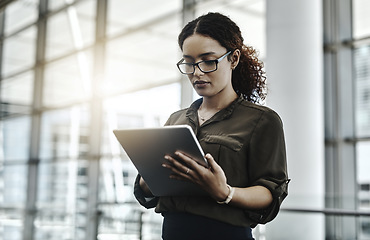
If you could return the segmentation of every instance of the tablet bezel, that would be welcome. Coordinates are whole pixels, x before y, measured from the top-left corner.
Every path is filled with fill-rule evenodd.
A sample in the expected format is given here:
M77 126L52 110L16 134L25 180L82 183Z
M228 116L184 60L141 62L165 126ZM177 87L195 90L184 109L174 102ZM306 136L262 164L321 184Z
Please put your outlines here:
M173 125L164 127L150 128L122 129L112 130L124 151L127 155L147 184L154 196L169 196L192 195L202 195L207 194L200 187L192 183L169 178L171 171L161 165L167 161L163 158L166 154L174 157L174 151L180 151L193 158L200 164L207 168L208 164L204 157L204 153L191 127L187 125Z

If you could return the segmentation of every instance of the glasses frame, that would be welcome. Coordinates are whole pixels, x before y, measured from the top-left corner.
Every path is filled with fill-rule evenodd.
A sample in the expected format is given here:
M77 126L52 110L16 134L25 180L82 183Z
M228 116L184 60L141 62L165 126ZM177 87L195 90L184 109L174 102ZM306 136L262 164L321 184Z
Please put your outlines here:
M219 58L214 60L205 60L194 63L184 63L182 62L186 59L183 58L176 64L180 72L180 73L188 75L190 74L194 74L195 70L195 66L197 66L200 71L204 73L208 73L216 71L218 68L218 63L220 62L227 56L234 51L229 51L223 55ZM206 62L214 62L216 65L215 69L210 71L204 71L199 67L199 63L200 64ZM193 69L194 70L190 73L186 73L181 70L180 65L192 65Z

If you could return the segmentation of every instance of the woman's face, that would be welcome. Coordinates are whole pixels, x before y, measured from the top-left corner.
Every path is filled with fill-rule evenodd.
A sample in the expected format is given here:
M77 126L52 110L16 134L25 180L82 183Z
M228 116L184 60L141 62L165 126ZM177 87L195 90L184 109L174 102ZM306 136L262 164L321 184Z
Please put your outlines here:
M232 64L226 57L218 63L216 71L208 73L203 73L196 65L194 74L188 74L188 77L195 90L200 96L207 97L212 97L221 94L235 93L232 87L231 79L232 73ZM220 45L219 42L212 38L197 34L195 34L185 39L183 46L183 57L185 62L190 63L196 63L200 61L211 60L217 59L227 53L227 49Z

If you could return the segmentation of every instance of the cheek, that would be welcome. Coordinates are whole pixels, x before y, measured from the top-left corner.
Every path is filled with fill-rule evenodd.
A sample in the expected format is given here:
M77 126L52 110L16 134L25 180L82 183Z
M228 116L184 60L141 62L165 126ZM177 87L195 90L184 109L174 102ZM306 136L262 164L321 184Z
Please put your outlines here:
M186 75L186 76L191 83L192 81L193 75Z
M223 64L219 65L219 67L217 71L215 73L217 72L218 74L218 76L225 78L230 77L232 73L231 64L230 62L224 62Z
M233 72L229 71L224 71L226 70L218 72L217 73L216 75L216 71L213 77L212 75L212 79L219 84L220 84L224 85L229 83L230 81L231 83L231 73Z

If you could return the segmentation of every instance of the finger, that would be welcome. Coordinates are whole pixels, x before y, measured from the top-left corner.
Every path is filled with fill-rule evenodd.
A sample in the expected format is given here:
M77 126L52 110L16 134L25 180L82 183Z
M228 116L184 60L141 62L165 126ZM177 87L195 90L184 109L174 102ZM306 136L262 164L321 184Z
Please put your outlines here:
M163 167L169 169L172 173L170 174L170 178L183 179L185 176L185 178L189 178L190 172L190 168L189 171L185 170L185 172L174 167L168 164L162 164ZM187 175L186 173L187 171Z
M172 171L175 175L179 175L185 177L185 178L189 178L191 172L192 172L190 168L182 164L175 159L170 156L166 155L165 158L165 159L169 161L169 164L163 163L162 166Z
M176 150L175 155L178 157L188 166L192 169L195 170L197 169L200 170L204 169L204 166L200 165L197 161L184 153L177 151Z
M213 157L210 153L207 153L205 156L206 159L208 163L210 169L215 170L219 170L221 168L216 162Z
M186 171L186 170L188 167L185 162L178 161L180 160L178 159L171 157L173 156L167 155L164 157L172 166L173 167L174 167L181 171ZM179 159L181 160L183 159Z
M169 177L173 179L175 179L185 181L191 181L192 177L192 175L191 177L192 171L190 169L185 172L177 170L178 169L173 169L172 172Z

